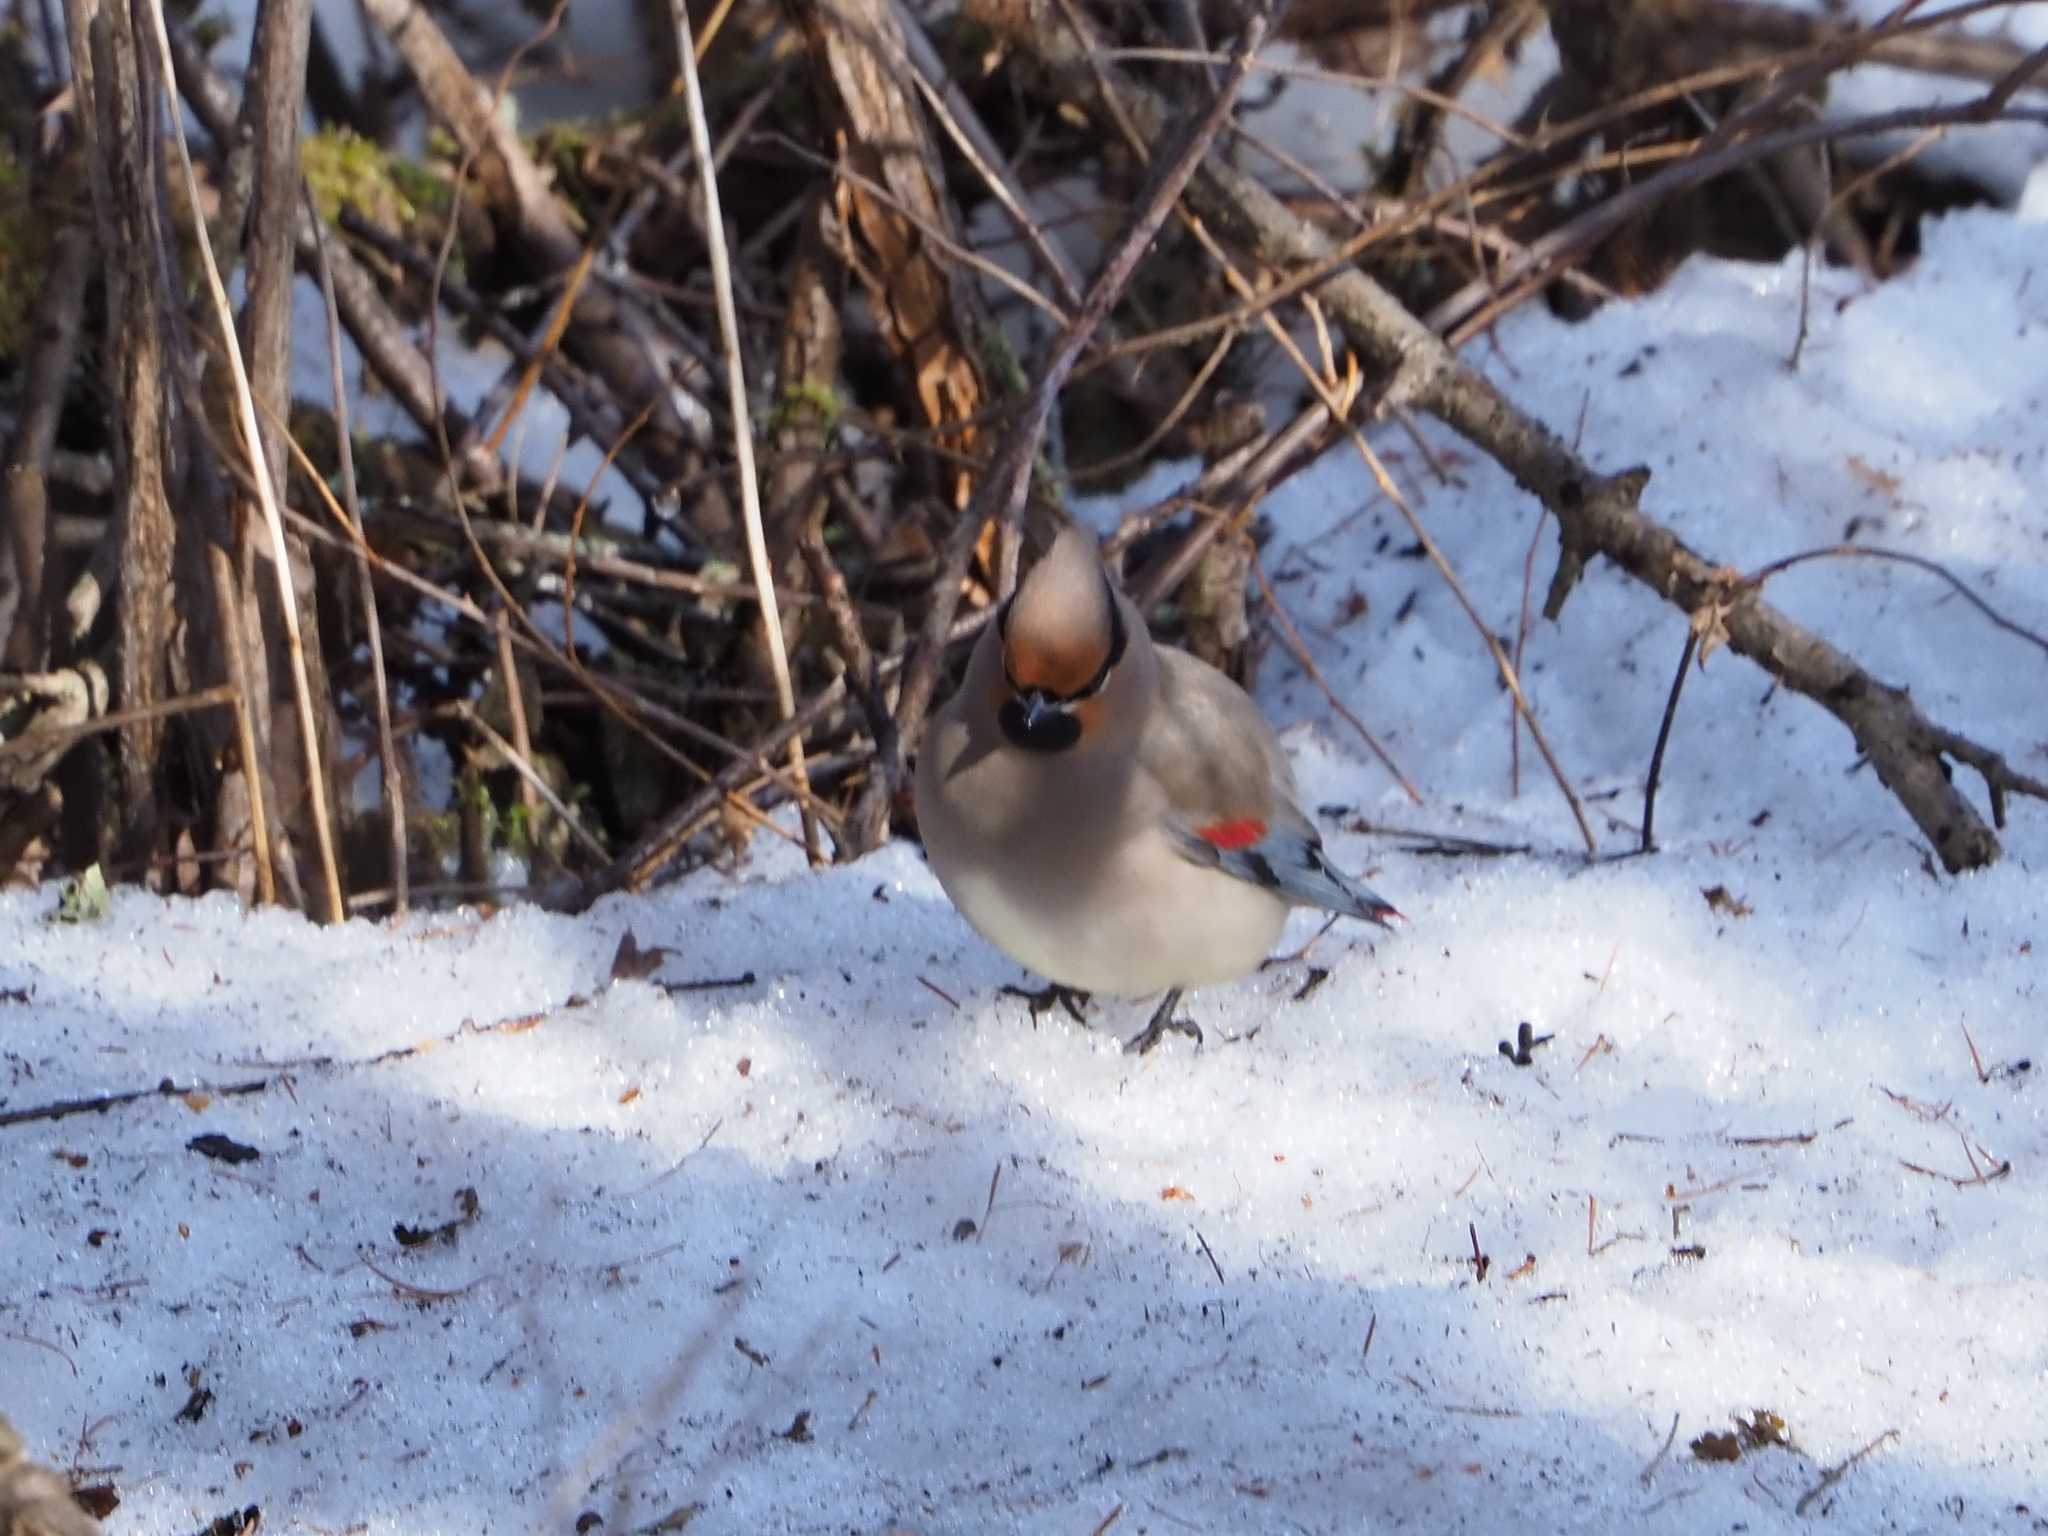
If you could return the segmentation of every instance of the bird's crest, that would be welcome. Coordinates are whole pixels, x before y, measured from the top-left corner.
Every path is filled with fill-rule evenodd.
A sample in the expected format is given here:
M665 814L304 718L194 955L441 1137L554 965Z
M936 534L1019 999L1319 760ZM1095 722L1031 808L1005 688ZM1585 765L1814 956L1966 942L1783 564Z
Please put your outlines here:
M1055 702L1074 701L1098 690L1123 650L1123 624L1091 534L1070 526L1026 577L1000 617L1006 676L1015 692L1036 692Z

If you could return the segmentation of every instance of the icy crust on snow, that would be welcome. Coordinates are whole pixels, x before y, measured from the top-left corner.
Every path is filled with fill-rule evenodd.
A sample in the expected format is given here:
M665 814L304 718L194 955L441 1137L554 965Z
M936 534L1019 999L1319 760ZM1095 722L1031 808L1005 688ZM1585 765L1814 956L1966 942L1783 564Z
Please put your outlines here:
M1413 807L1277 645L1259 683L1339 858L1410 914L1394 936L1297 920L1285 941L1308 955L1190 1000L1209 1044L1123 1057L1143 1006L1102 1001L1086 1027L998 995L1019 974L963 926L910 846L816 875L773 838L737 878L712 872L569 919L522 909L320 930L283 915L120 893L105 925L53 926L50 893L0 896L0 1114L168 1081L210 1092L1 1126L0 1404L43 1456L120 1491L113 1529L178 1536L253 1502L273 1528L412 1533L565 1529L585 1510L624 1532L701 1503L692 1530L1000 1532L1118 1530L1747 1532L1925 1530L2033 1530L2048 1453L2048 1193L2041 1067L2048 810L2016 801L1995 869L1947 879L1833 720L1724 651L1686 682L1658 805L1660 855L1592 864L1525 734L1514 796L1505 701L1468 626L1345 449L1272 498L1268 569L1327 678L1426 793ZM1816 271L1800 368L1789 370L1802 273L1692 263L1665 293L1569 328L1527 312L1474 356L1602 467L1650 466L1645 505L1709 558L1744 567L1849 538L1937 560L2019 625L2048 631L2043 234L2036 198L2025 221L1983 212L1932 225L1922 265L1882 289ZM1773 579L1767 596L2029 772L2048 772L2048 660L1919 569L1862 559L1815 561ZM1648 757L1683 637L1683 616L1597 564L1524 656L1533 699L1606 854L1631 847ZM1444 482L1402 436L1380 441L1491 626L1513 637L1536 511L1469 448L1433 433ZM1796 1445L1713 1464L1688 1446L1758 1409L1780 1414ZM671 950L659 978L727 984L677 993L607 975L625 931ZM1454 859L1352 829L1359 818L1527 850ZM1525 1022L1548 1040L1519 1068L1497 1048ZM206 1134L261 1154L231 1166L189 1148ZM450 1242L397 1239L460 1218L464 1189L478 1205ZM1825 1471L1892 1436L1796 1513Z

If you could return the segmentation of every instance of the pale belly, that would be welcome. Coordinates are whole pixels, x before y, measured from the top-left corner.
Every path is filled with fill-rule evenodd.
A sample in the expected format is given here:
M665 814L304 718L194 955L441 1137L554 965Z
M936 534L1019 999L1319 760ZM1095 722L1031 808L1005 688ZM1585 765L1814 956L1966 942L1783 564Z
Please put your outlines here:
M1154 848L1132 848L1112 859L1090 889L1033 890L985 872L936 867L949 896L980 934L1020 964L1060 985L1097 993L1137 996L1177 987L1199 987L1250 973L1271 952L1289 913L1287 905L1261 888L1182 860L1161 837ZM1114 892L1146 892L1142 898Z

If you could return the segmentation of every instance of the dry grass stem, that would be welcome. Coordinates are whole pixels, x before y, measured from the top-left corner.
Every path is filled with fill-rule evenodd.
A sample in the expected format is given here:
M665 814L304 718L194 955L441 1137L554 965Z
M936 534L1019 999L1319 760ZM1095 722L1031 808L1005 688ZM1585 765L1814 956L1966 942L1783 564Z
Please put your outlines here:
M699 169L712 280L727 368L728 397L749 561L757 592L780 712L785 723L795 715L796 701L762 517L738 320L735 310L731 270L710 135L685 0L671 0L671 14L676 32L687 115ZM788 750L790 774L799 791L806 846L814 863L822 861L810 805L801 734L791 738Z

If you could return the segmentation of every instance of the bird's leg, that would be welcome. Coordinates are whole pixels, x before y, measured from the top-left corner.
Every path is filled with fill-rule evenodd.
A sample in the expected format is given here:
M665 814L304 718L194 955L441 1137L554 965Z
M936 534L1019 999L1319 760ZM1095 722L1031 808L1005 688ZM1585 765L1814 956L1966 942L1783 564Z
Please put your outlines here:
M1168 1032L1188 1035L1200 1047L1203 1042L1203 1032L1192 1020L1173 1016L1182 996L1182 989L1174 988L1168 991L1143 1030L1125 1042L1123 1049L1128 1054L1148 1054Z
M1008 984L999 989L1002 994L1024 999L1034 1023L1043 1015L1055 1007L1063 1007L1073 1020L1085 1024L1083 1009L1090 1002L1090 994L1080 989L1066 987L1056 983L1050 983L1042 989L1034 989Z

